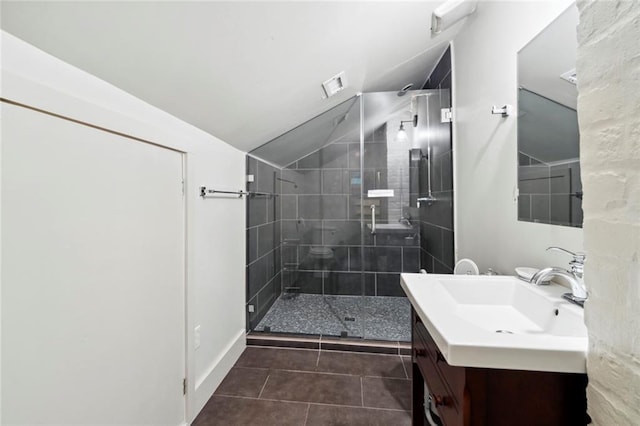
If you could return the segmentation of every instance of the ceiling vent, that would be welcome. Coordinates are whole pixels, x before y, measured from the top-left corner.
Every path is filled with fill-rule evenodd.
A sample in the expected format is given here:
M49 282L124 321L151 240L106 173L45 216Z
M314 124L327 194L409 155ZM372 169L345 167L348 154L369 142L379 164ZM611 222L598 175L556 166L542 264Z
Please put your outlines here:
M576 69L573 69L569 71L564 73L559 77L574 85L577 85L577 76Z
M330 97L336 94L346 88L348 84L346 78L344 71L331 78L324 82L322 85L326 98Z

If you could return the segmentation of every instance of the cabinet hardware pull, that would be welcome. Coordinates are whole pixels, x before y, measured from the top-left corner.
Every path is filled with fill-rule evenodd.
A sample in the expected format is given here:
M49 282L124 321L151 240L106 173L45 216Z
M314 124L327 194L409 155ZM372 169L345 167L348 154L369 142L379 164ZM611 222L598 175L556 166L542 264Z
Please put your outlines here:
M434 395L434 396L433 400L436 407L440 407L441 406L445 407L450 405L450 398L446 396L444 396Z

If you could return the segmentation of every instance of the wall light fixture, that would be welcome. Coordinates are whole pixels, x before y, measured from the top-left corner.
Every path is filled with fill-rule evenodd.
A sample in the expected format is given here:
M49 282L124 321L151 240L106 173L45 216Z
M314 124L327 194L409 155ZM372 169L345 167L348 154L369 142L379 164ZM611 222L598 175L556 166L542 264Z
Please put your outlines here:
M435 9L432 14L432 25L431 29L434 34L437 34L441 32L467 16L475 12L478 0L449 0Z

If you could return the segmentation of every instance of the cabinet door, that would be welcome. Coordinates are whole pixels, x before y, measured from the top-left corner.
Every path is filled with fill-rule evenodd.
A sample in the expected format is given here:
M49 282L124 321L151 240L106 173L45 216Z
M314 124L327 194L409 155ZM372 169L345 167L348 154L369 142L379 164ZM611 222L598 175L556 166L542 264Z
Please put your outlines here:
M184 422L185 404L182 387L185 372L184 273L184 202L182 192L182 154L31 110L2 103L2 354L3 424L137 424L176 425Z
M447 383L448 377L442 375L442 371L438 368L436 363L440 361L435 357L438 352L433 341L428 334L422 323L418 321L414 326L414 334L413 338L414 352L414 358L420 369L429 390L433 405L437 410L440 417L445 425L450 426L462 425L462 407L463 395L455 395L452 391L452 386ZM464 378L464 370L462 373Z

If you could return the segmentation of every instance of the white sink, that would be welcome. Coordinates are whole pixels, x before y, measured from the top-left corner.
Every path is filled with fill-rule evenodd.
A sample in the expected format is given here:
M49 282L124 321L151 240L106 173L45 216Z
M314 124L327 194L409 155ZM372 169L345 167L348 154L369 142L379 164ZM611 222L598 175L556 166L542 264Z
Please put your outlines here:
M584 310L561 298L569 289L555 284L536 286L513 277L503 276L469 276L457 275L401 274L401 284L414 308L449 364L458 366L580 373L586 373L587 330L584 324Z

